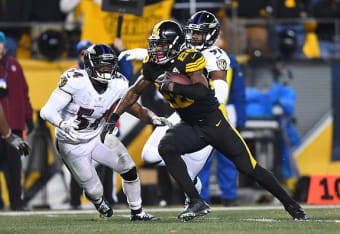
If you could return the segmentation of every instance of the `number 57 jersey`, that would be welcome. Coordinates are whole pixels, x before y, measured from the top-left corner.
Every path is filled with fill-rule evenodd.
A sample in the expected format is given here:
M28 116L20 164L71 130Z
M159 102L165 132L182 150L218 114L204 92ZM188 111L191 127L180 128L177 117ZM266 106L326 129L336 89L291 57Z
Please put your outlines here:
M126 92L128 88L128 81L122 74L117 73L116 77L109 82L107 88L104 92L100 93L96 90L90 80L86 71L78 69L71 69L62 74L59 84L59 89L73 96L71 100L60 112L62 120L74 119L78 126L77 132L78 134L78 138L76 142L67 137L67 133L60 128L56 128L56 136L59 141L71 144L85 143L91 140L100 134L104 123L105 122L104 117L111 109L114 103L116 103Z

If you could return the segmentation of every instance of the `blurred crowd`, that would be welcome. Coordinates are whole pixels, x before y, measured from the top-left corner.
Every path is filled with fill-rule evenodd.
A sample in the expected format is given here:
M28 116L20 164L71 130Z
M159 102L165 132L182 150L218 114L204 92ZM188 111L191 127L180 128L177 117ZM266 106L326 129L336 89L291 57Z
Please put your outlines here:
M223 8L217 9L208 9L213 13L215 13L221 22L223 36L227 39L223 48L236 55L243 54L258 56L283 56L291 54L305 58L327 58L336 56L339 39L337 23L340 17L340 2L336 0L263 0L259 1L227 0ZM14 0L1 3L1 14L0 18L1 29L7 34L8 50L11 55L20 58L41 58L42 55L51 60L59 58L73 58L77 57L76 48L76 43L81 39L83 17L82 16L81 0L74 0L70 1L58 0L49 1L48 5L45 1L32 1ZM182 9L174 8L170 16L182 23L189 17L189 9ZM47 27L38 25L40 24L57 23ZM283 54L280 50L283 45L286 49ZM98 0L93 2L102 3Z

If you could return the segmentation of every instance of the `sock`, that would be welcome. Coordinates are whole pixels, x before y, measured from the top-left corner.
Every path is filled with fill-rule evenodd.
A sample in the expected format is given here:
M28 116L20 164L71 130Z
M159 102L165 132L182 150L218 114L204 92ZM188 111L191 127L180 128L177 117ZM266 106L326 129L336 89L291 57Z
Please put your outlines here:
M163 158L166 163L167 168L171 175L175 178L176 182L180 185L181 189L186 193L191 200L194 199L201 199L201 198L194 185L187 171L187 168L184 162L180 156L171 155L170 157L165 157Z
M263 187L274 195L274 196L280 200L283 205L291 204L295 204L296 203L288 194L283 188L280 184L279 182L272 173L258 165L256 165L255 170L254 176L256 181Z
M136 210L132 210L131 208L131 215L135 215L141 213L142 212L142 208L140 208Z

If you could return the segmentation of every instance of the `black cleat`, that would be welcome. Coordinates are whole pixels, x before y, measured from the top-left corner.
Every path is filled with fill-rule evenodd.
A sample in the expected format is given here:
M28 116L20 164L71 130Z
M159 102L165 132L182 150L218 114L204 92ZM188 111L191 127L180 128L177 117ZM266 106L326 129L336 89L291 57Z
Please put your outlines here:
M113 215L113 211L111 207L107 201L103 198L102 197L102 202L98 204L94 204L96 208L101 215L105 217L111 217Z
M100 214L102 216L107 217L111 217L113 215L113 211L111 207L107 201L106 201L104 197L101 198L102 201L98 204L97 204L90 198L89 197L86 193L85 191L84 193L86 198L92 202L97 210Z
M133 221L158 221L161 219L150 214L145 212L145 211L140 212L142 213L135 214L130 216L130 220Z
M303 209L300 205L296 203L297 204L290 204L286 206L284 206L287 212L292 216L293 220L308 220L308 216L307 215Z
M182 219L184 221L189 221L199 216L203 216L209 213L210 213L210 208L208 204L202 199L198 200L194 200L190 201L188 205L184 211L178 215L178 219Z

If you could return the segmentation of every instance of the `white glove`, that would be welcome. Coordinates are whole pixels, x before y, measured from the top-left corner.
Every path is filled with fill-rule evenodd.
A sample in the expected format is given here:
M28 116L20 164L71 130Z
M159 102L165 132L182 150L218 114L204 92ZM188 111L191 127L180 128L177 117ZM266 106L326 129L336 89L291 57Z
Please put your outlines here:
M80 122L74 118L72 118L70 119L65 121L61 121L59 125L59 128L63 130L67 135L68 138L73 141L77 141L79 137L79 135L77 131L75 130L79 128L79 126L78 126Z
M147 55L148 54L147 49L140 48L136 48L136 49L127 50L123 51L119 54L118 58L119 62L123 57L126 57L126 60L135 60L140 61L144 60L144 59Z
M152 119L152 124L155 126L168 126L169 128L173 126L173 124L166 118L165 117L153 116Z

